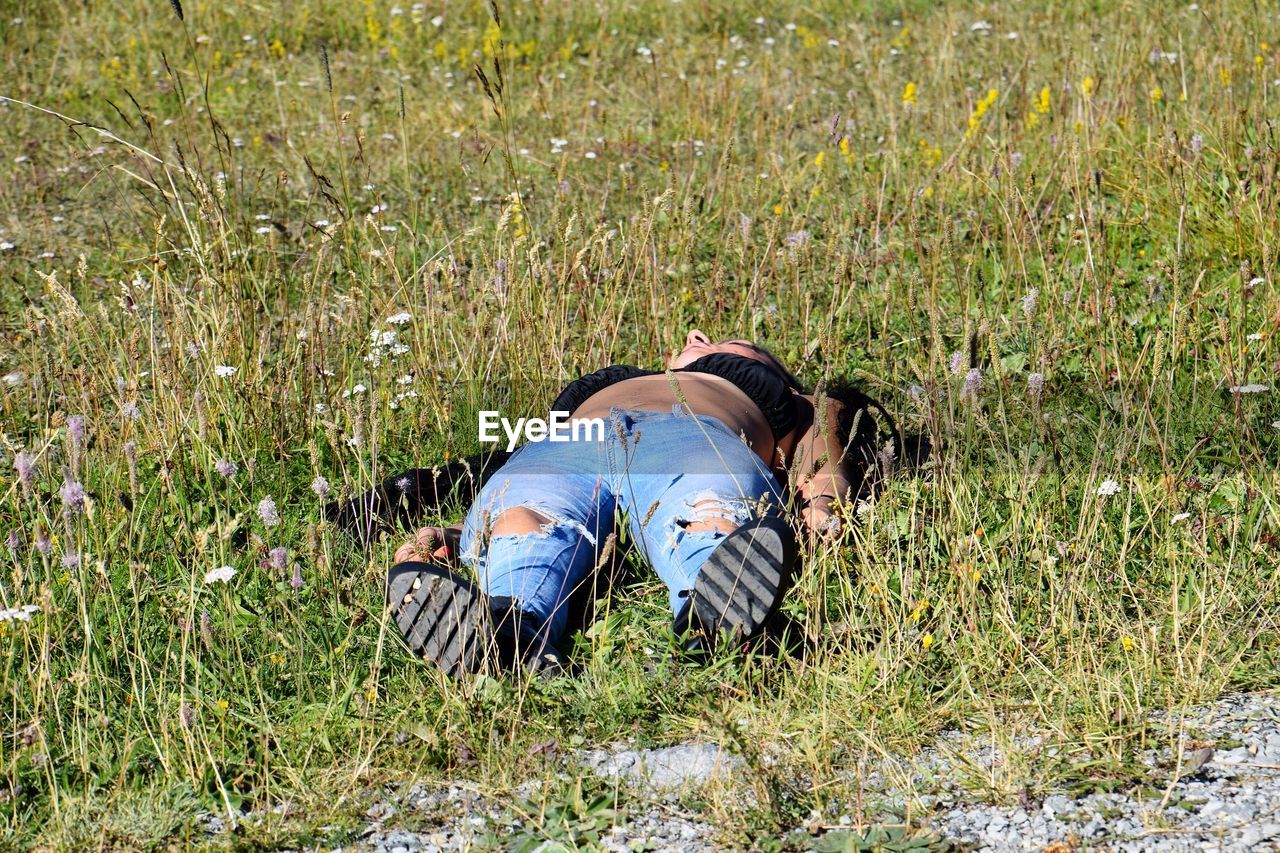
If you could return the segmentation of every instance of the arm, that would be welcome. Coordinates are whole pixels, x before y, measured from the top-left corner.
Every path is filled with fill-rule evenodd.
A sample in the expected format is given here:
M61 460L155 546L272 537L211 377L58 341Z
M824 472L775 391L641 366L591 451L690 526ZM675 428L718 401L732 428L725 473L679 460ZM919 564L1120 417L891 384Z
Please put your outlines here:
M851 500L853 484L850 476L848 455L839 438L838 420L844 404L827 397L813 399L813 416L797 437L789 470L801 505L801 517L810 532L833 535L840 531L840 505Z

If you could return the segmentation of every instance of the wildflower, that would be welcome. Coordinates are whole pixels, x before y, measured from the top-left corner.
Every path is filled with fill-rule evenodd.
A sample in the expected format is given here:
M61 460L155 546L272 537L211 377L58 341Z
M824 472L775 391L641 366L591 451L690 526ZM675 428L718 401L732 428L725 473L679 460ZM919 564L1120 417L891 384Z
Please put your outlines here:
M934 643L934 638L932 633L925 633L921 639L921 645L924 650L929 650Z
M0 622L15 621L30 622L33 614L37 613L40 609L38 605L29 604L18 607L0 610Z
M34 476L35 456L25 452L20 452L15 455L13 463L15 469L20 483L25 493L29 493L34 483Z
M1249 384L1230 386L1229 391L1233 394L1255 394L1268 392L1270 389L1269 385L1254 383Z
M399 312L387 318L385 322L394 325L401 325L406 324L412 321L412 315L408 312Z
M79 569L82 563L81 555L73 549L65 551L62 561L63 567L69 571L73 571Z
M1038 308L1039 288L1033 288L1020 299L1022 313L1025 318L1029 319L1034 316Z
M121 410L122 416L131 420L137 420L140 416L140 412L137 403L132 401L122 403Z
M280 520L276 504L271 497L264 497L258 504L257 511L264 525L268 527L273 527L279 524Z
M988 22L984 20L979 20L971 25L970 30L972 32L985 34L991 31L992 25Z
M78 448L82 446L85 438L84 415L72 415L67 418L67 434L74 447Z
M318 476L311 482L311 490L322 500L326 499L330 493L330 485L326 478L322 476Z
M88 498L87 492L82 484L77 481L66 480L60 489L60 493L63 504L70 513L79 513L85 511Z
M950 372L954 375L959 375L962 369L964 357L962 352L957 351L952 353L950 360Z
M903 107L909 109L916 105L917 97L917 85L913 82L908 82L903 90L902 101Z
M978 101L968 119L968 127L966 131L966 138L972 138L977 132L985 115L995 103L999 95L999 91L993 88L982 99Z
M1023 161L1025 156L1020 152L1015 151L1010 154L1010 167L1011 171L1016 171Z
M1117 480L1107 479L1102 482L1098 487L1096 491L1097 495L1105 497L1117 494L1121 491L1121 485Z
M1087 76L1082 80L1081 88L1082 92L1086 98L1091 98L1096 89L1096 82L1091 76Z
M1045 379L1044 374L1040 372L1034 372L1028 375L1028 392L1033 399L1038 399L1042 395L1044 387Z
M1132 652L1134 649L1136 644L1133 638L1127 635L1122 637L1121 641L1123 647L1126 652Z
M228 565L209 570L204 577L204 584L209 585L217 582L228 583L236 573L236 569Z
M291 586L295 591L299 589L303 586L300 564L295 563L290 583Z
M1171 523L1179 523L1188 520L1192 515L1188 512L1180 512L1171 517Z
M1192 135L1189 145L1193 154L1198 155L1200 154L1204 146L1204 139L1202 135L1198 133Z
M238 465L233 461L221 457L215 464L214 469L218 474L227 479L235 477L239 470Z
M52 546L52 542L48 535L44 531L40 531L37 535L35 542L36 549L45 557L48 557L51 551Z
M1151 90L1150 97L1152 104L1158 104L1163 100L1164 96L1162 88L1158 85Z
M226 365L216 365L214 369L217 376L221 378L226 378L232 376L237 372L238 368L234 366Z
M966 373L964 384L964 393L971 396L977 394L981 389L983 385L983 377L979 368L973 367Z
M271 567L278 571L282 571L288 566L288 550L284 547L277 547L269 550L269 559Z

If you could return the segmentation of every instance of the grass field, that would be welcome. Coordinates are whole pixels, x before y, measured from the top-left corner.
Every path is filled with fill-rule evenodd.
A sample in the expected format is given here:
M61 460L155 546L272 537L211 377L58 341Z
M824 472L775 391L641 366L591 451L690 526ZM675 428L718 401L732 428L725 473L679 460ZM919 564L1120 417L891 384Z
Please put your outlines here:
M628 739L645 746L702 738L745 752L749 792L711 787L685 805L721 827L724 846L768 845L818 809L858 800L863 767L880 753L906 754L946 727L987 732L999 744L1033 732L1055 747L967 780L974 796L1003 803L1048 785L1126 786L1154 736L1143 714L1277 682L1280 556L1277 247L1280 14L1255 2L771 3L648 0L504 4L391 2L187 3L45 3L9 0L0 19L0 441L0 716L0 847L203 845L200 813L257 812L221 845L341 844L379 785L461 779L502 799L519 783L574 772L574 751ZM707 668L670 663L665 593L650 574L603 603L572 652L579 677L449 684L403 652L381 602L394 537L367 554L323 520L319 493L354 494L398 469L475 453L477 408L534 415L574 376L614 361L656 366L691 327L763 341L810 383L850 374L937 447L922 476L893 478L844 544L814 550L786 604L815 646L805 657L723 655ZM543 801L519 804L529 833L569 843L596 818L560 819L601 783L551 783Z

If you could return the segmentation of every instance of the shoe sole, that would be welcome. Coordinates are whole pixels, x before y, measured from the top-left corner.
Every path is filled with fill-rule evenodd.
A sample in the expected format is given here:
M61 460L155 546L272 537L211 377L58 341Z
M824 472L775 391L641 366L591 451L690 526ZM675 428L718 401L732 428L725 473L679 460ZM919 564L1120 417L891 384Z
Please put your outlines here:
M412 653L436 664L451 678L459 678L466 674L479 672L485 669L494 641L489 609L483 594L465 579L446 571L418 562L407 562L393 567L389 573L387 588L388 602L402 636Z
M780 605L790 583L796 555L794 536L788 524L780 519L767 518L740 527L724 539L701 568L693 589L694 612L703 626L716 638L727 633L733 642L746 642L756 637Z

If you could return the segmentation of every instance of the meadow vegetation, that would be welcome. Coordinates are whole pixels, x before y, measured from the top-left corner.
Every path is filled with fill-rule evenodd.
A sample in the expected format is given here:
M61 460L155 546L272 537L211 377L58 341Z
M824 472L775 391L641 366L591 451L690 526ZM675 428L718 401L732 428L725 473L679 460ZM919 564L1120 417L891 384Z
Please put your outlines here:
M388 1L17 3L0 19L0 538L0 846L151 846L203 840L198 815L256 812L221 844L341 843L381 785L462 780L502 800L521 782L575 772L574 751L625 740L648 746L700 738L744 753L753 771L688 803L735 847L782 835L817 809L860 802L864 769L880 755L910 753L947 727L987 733L1013 757L964 781L975 797L1006 803L1060 785L1131 787L1155 735L1144 714L1277 683L1277 562L1280 557L1277 246L1280 14L1254 2L772 2L613 0L568 4ZM891 478L843 543L813 548L785 606L808 640L804 655L723 653L707 666L673 662L665 593L645 572L593 612L571 651L574 677L451 684L403 652L382 600L394 536L367 552L325 521L321 506L403 469L475 453L477 409L539 415L567 380L613 361L656 366L691 327L763 341L810 384L851 375L936 448L922 473ZM547 801L522 803L528 832L556 835ZM1045 738L1034 755L1013 746L1028 732Z

